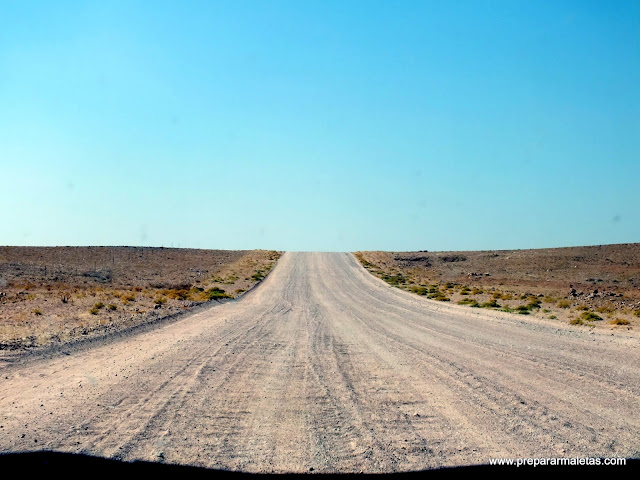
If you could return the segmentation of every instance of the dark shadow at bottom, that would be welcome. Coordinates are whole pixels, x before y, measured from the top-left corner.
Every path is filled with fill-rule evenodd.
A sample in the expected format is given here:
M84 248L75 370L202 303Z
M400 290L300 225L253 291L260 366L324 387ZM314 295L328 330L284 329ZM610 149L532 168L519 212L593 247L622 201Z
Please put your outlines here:
M276 475L271 473L261 473L257 474L142 461L126 462L79 454L45 451L0 454L0 471L5 479L14 474L31 478L37 475L73 476L77 474L85 476L102 475L117 475L121 477L133 477L146 478L150 475L160 478L167 474L172 478L229 478L233 479L254 478ZM311 474L315 477L339 477L354 476L371 478L382 477L412 478L425 477L432 478L471 477L484 474L506 478L512 478L516 475L531 473L535 474L571 472L582 470L596 473L617 474L627 474L640 472L640 459L626 459L626 465L607 466L603 465L565 466L513 466L479 465L387 474L331 474L317 473L311 470L305 473L283 474L278 475L287 477L307 475Z

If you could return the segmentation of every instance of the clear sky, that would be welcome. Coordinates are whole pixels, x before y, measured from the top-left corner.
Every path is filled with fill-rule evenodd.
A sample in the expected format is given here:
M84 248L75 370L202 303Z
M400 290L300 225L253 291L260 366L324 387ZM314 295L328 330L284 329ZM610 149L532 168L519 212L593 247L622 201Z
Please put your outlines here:
M324 250L437 250L502 249L640 242L640 1L375 1L371 0L213 1L58 1L0 0L0 245L132 245L235 249Z

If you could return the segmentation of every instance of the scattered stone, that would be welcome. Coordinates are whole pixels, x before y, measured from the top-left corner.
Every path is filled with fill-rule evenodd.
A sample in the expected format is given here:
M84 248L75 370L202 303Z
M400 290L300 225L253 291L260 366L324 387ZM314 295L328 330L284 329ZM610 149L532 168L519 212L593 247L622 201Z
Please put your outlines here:
M442 262L460 262L465 261L468 259L464 256L460 255L446 255L448 256L443 256L441 259Z

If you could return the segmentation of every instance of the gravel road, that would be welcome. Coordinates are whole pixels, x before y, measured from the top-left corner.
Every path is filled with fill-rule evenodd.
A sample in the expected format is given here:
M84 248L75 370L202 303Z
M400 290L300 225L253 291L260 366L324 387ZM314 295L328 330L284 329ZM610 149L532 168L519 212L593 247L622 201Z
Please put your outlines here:
M136 459L255 472L395 472L458 465L484 464L494 457L640 456L640 337L633 332L592 331L585 327L567 327L512 315L439 303L390 287L364 270L350 253L286 253L263 283L239 300L220 305L141 334L52 357L18 359L0 366L0 452L47 450L78 452L129 461Z

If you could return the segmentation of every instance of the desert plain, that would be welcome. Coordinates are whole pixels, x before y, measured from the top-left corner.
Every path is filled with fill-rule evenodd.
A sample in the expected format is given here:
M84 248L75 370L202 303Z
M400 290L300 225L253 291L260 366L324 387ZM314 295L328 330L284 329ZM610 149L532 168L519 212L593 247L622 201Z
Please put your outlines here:
M487 464L494 458L553 457L640 458L640 339L637 326L638 244L533 251L312 253L259 251L239 252L97 248L48 250L5 247L0 257L3 279L0 325L5 329L0 357L0 453L51 451L130 462L141 461L232 471L267 473L389 473ZM585 312L599 316L578 321Z

